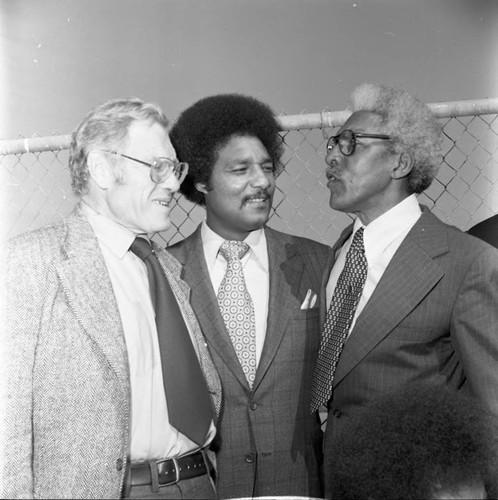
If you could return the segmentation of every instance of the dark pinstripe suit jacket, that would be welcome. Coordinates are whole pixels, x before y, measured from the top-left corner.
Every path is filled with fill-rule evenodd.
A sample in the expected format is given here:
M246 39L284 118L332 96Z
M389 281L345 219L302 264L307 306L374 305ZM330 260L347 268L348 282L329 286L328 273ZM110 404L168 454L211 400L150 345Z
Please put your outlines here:
M344 347L336 369L333 393L325 435L325 466L328 456L334 452L334 443L351 416L362 406L378 396L410 382L423 381L447 385L457 390L464 390L478 399L492 412L498 416L498 250L443 223L428 211L424 210L423 214L401 244L357 321ZM353 229L350 225L333 248L339 249ZM325 287L334 259L332 255L321 286ZM326 313L325 298L321 299L321 325ZM326 492L329 475L325 467Z
M498 248L498 214L497 214L479 223L468 230L468 234L472 235L483 240L492 245L496 248Z
M268 247L270 276L270 291L268 323L264 347L253 388L251 392L237 358L222 318L205 261L199 227L190 237L168 249L183 265L182 277L191 287L191 303L197 316L222 382L224 397L218 426L217 447L218 491L221 498L272 495L320 496L319 463L321 459L322 434L316 416L309 413L309 391L320 339L318 308L299 310L309 288L318 293L330 247L314 241L281 233L269 228L265 229Z

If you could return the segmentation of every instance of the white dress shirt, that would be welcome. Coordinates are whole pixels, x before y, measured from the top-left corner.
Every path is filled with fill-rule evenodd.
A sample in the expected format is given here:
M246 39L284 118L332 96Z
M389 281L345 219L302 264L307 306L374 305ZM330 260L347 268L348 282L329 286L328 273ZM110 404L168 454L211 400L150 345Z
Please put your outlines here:
M259 363L266 334L269 297L269 269L267 243L264 230L260 229L250 233L244 241L249 245L250 249L241 260L247 288L253 302L255 313L256 343L256 362ZM201 227L201 236L206 262L213 287L216 296L226 271L227 263L225 259L219 252L220 246L225 240L209 228L204 221Z
M109 274L118 306L126 342L130 372L131 394L131 416L130 421L131 437L130 456L132 461L178 457L197 449L197 445L170 425L165 394L154 309L152 303L146 266L142 260L128 249L136 237L131 231L99 214L82 202L82 210L96 234ZM215 430L212 422L206 444L214 438Z
M412 194L383 214L371 222L367 226L363 226L359 218L355 220L352 234L342 247L331 272L326 289L326 296L327 304L330 304L339 276L345 264L346 256L352 242L354 234L360 227L364 227L364 238L365 254L368 266L366 282L351 325L349 330L350 334L356 321L375 289L392 258L406 236L415 224L422 213L415 194Z

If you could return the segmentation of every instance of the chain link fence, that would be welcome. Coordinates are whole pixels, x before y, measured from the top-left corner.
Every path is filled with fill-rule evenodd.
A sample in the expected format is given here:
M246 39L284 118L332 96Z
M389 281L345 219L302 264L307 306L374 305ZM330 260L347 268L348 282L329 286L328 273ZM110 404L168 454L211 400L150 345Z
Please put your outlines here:
M444 156L438 175L428 190L419 196L420 202L428 206L442 220L465 230L498 211L498 99L429 104L441 121L444 133ZM278 179L269 225L276 229L314 239L332 245L340 232L351 220L350 216L330 209L324 162L326 138L334 133L347 117L349 113L324 111L320 113L278 117L285 145L284 168ZM71 192L69 172L67 168L69 135L23 139L0 141L1 182L0 191L3 217L0 226L0 238L4 239L58 220L71 212L77 200ZM162 245L173 243L189 235L205 217L204 209L189 202L179 194L171 213L172 226L166 232L155 234L154 239Z

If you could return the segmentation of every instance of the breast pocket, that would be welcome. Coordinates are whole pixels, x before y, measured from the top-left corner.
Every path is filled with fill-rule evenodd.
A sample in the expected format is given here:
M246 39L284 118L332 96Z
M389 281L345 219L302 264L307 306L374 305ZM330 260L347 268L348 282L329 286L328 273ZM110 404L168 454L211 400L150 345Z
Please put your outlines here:
M433 335L433 328L423 328L419 327L415 326L399 326L392 331L387 338L394 340L409 342L426 342L431 340Z
M428 342L440 336L445 330L449 329L448 319L446 314L432 308L420 307L414 310L397 325L389 335L389 339L418 342Z
M321 334L319 327L319 307L308 309L294 311L293 318L293 331L292 335L300 337L305 343L305 351L311 355L318 350L320 344Z
M309 321L314 322L314 321L318 322L319 316L319 310L318 306L310 309L299 309L295 311L294 310L293 318L296 320Z

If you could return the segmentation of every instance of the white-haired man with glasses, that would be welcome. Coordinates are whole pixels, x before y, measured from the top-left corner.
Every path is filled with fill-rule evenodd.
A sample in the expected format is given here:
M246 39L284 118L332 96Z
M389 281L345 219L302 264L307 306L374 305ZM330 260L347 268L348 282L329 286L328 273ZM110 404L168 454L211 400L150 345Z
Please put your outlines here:
M81 199L73 213L59 223L20 235L9 242L4 256L4 287L1 369L0 497L5 498L217 498L212 479L213 465L205 451L216 433L215 424L221 401L220 382L189 301L189 287L179 278L180 266L174 258L148 239L152 233L168 229L173 198L188 171L187 163L178 162L168 134L168 121L161 109L135 98L112 100L91 110L73 134L69 163L73 190Z
M443 223L417 202L416 196L429 186L436 174L440 159L441 130L436 118L426 106L403 90L380 85L364 84L354 90L352 96L352 114L337 134L329 139L325 161L331 208L355 215L354 223L345 230L336 244L323 280L321 311L322 339L312 385L311 412L317 411L323 404L328 410L324 444L325 465L324 474L326 496L330 496L333 472L327 463L334 454L334 447L349 420L367 403L406 384L421 382L443 385L469 394L481 402L487 410L498 417L498 329L498 250Z

